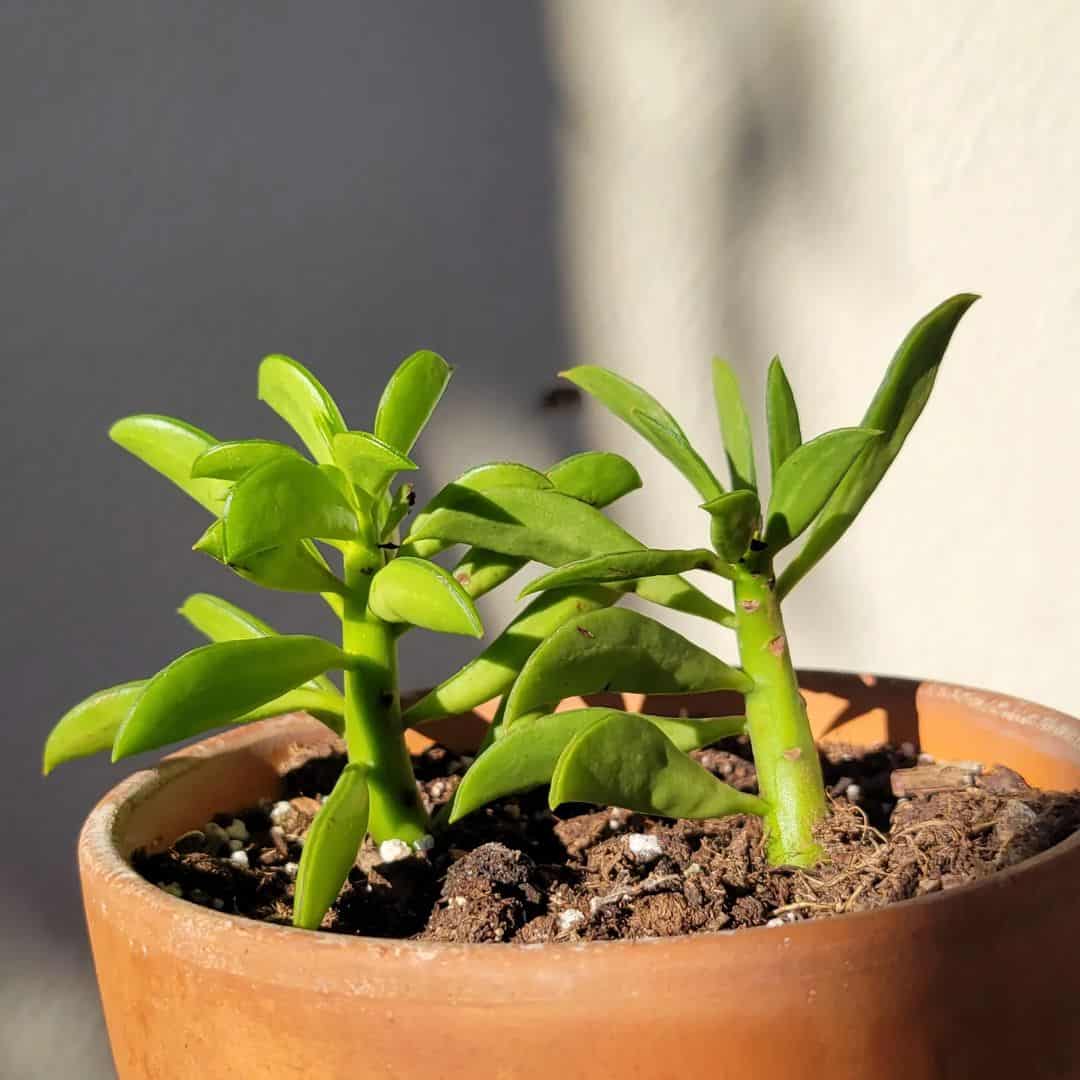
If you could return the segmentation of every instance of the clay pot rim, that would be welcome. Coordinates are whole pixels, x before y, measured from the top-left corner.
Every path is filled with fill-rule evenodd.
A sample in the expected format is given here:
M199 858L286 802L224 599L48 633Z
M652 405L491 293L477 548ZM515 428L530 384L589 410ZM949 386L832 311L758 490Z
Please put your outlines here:
M976 882L894 903L883 908L772 926L710 931L673 937L530 944L516 943L451 943L314 932L222 912L171 895L139 875L120 852L115 840L116 823L178 775L157 766L131 774L108 792L88 815L78 838L79 860L114 885L129 891L161 918L183 918L187 933L204 931L214 938L229 930L263 939L266 946L330 948L344 955L351 949L357 957L374 952L423 960L465 960L482 954L490 961L494 954L532 954L549 958L599 952L624 952L648 946L691 949L737 937L740 942L764 942L764 936L782 937L794 947L831 934L838 925L855 929L872 923L903 922L909 912L962 902L976 894L1016 886L1018 880L1080 848L1080 831L1049 850ZM1067 714L1014 696L957 684L821 669L804 673L839 679L859 678L867 687L886 680L930 693L935 697L959 699L984 713L1005 718L1080 746L1080 721ZM296 743L302 746L304 726L314 735L328 729L304 713L291 713L219 733L163 758L162 762L197 767L203 759L259 743L297 726L301 729Z

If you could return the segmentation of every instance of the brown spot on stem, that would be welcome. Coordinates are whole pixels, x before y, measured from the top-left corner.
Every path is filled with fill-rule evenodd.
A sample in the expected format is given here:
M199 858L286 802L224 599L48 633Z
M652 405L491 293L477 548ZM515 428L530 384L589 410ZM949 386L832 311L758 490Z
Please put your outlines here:
M462 571L455 574L455 578L462 586L468 586L471 582L471 577L466 571Z
M584 637L590 639L594 639L595 637L594 633L582 626L579 626L575 629Z
M788 760L793 762L799 760L802 755L802 750L796 746L783 751L783 757Z
M745 611L749 613L756 612L760 607L760 601L753 599L749 599L747 600L740 601L740 607Z
M786 637L783 635L779 635L770 641L767 646L768 650L775 656L779 657L784 654L786 646Z

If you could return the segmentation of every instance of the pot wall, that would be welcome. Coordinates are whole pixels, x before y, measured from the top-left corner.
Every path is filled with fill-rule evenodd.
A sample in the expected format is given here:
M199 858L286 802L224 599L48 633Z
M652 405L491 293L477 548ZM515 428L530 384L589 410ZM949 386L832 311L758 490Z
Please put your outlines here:
M675 939L534 947L498 945L455 946L314 934L228 916L173 898L139 878L124 861L137 846L160 846L219 811L239 809L278 791L279 778L308 746L333 740L324 727L294 714L211 738L123 782L94 809L80 839L80 863L89 929L114 1056L120 1077L350 1077L649 1078L911 1080L1018 1075L1032 1080L1080 1076L1080 1027L1073 1022L1080 989L1080 836L983 883L844 918ZM1022 701L951 685L806 672L801 678L818 735L858 742L918 740L931 754L1009 765L1042 787L1080 788L1080 721ZM677 713L681 701L629 695L628 707ZM476 732L476 716L450 723L441 737L459 744ZM697 713L721 712L729 703L697 699Z

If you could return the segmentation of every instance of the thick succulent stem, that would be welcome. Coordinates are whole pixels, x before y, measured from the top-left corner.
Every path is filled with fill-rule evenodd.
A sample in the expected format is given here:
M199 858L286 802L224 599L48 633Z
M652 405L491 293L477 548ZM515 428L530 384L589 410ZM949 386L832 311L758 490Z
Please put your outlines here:
M369 784L370 806L369 831L376 842L396 838L412 843L429 831L429 820L419 798L408 750L404 742L397 672L396 638L393 626L377 618L368 610L367 599L372 574L381 564L380 553L355 545L345 553L345 577L349 590L343 612L343 648L359 660L357 667L345 674L345 737L350 761L370 766Z
M761 797L770 805L765 819L769 860L773 865L813 866L823 854L814 837L814 827L825 815L827 807L820 764L803 699L800 694L790 654L770 559L762 558L749 565L740 563L735 579L737 636L743 670L754 680L754 688L746 697L747 730L751 741Z

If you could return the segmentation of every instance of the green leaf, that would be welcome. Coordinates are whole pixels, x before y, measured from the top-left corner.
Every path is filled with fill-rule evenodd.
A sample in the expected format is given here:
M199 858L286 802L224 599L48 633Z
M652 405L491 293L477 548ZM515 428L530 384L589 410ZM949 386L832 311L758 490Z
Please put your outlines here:
M761 525L761 512L759 500L755 492L747 490L739 490L728 493L706 503L701 507L711 516L711 540L717 553L729 563L736 563L745 553L752 538Z
M609 505L643 485L635 466L619 455L607 452L589 451L573 455L556 463L547 472L547 476L556 489L599 508Z
M165 416L142 414L123 418L112 425L108 434L112 440L161 474L215 515L220 515L231 485L218 479L192 477L192 465L198 457L217 442L211 435L182 421Z
M474 604L460 584L441 566L419 558L398 557L376 572L372 580L368 600L369 609L378 617L388 622L407 623L438 632L463 634L474 637L483 636L483 626Z
M880 432L862 428L849 428L831 431L800 446L782 465L776 476L767 511L764 542L774 552L779 551L802 533L820 512L839 483L868 444L880 437Z
M333 440L333 450L337 463L353 483L375 498L380 497L395 474L400 471L416 470L418 466L409 458L369 433L351 431L337 434Z
M390 538L411 509L415 500L414 488L412 484L407 483L399 486L389 502L380 532L380 539L385 542Z
M258 397L268 405L296 432L317 462L333 463L332 439L335 434L345 431L347 426L337 405L321 383L301 364L289 357L281 355L270 355L261 362L258 375Z
M58 765L107 750L111 747L115 733L138 699L147 684L147 679L117 685L97 692L70 709L53 728L46 741L43 758L43 774L47 775Z
M732 480L732 487L737 490L745 489L755 491L757 486L751 425L735 373L727 363L719 359L714 359L712 367L713 383L716 406Z
M147 680L142 680L98 692L69 711L54 728L47 741L44 754L43 771L46 775L58 765L80 758L109 750L121 725L129 714ZM309 689L306 683L305 687L287 692L235 719L232 723L239 724L295 712L305 712L326 724L334 732L342 735L344 727L344 701L339 692Z
M116 735L113 747L113 761L175 742L231 722L330 669L348 667L352 661L334 645L315 637L283 635L258 639L226 641L203 646L179 657L151 679Z
M231 561L226 558L223 540L224 526L221 520L213 522L192 548L207 555L229 568L248 581L266 588L287 591L321 593L327 596L342 595L347 591L345 585L330 570L316 548L307 541L295 542L257 552L243 559Z
M295 885L293 926L315 931L336 899L355 861L357 853L367 831L369 814L368 767L351 762L344 769L331 792L316 815L305 837Z
M632 465L619 455L602 452L584 452L565 459L552 466L546 474L555 489L598 508L605 506L641 486L640 477ZM454 575L473 599L485 595L517 573L529 561L478 548L470 548L454 568Z
M732 611L717 602L681 577L659 576L638 579L630 585L630 591L643 599L678 612L694 615L733 629L735 625L735 616ZM714 568L719 574L722 568L718 565Z
M333 479L318 467L302 459L281 458L262 465L236 482L227 502L223 516L225 553L230 564L242 563L245 558L264 550L289 544L307 538L353 540L360 536L357 514Z
M804 547L780 576L777 592L782 599L835 544L846 531L874 491L896 457L930 396L940 364L953 333L962 316L979 297L972 294L959 294L939 305L914 326L898 349L863 419L863 426L883 431L883 436L868 447L854 467L849 470L822 511Z
M193 478L214 478L234 482L261 464L283 457L301 459L301 455L294 448L282 443L270 440L253 439L220 443L212 446L199 455L192 464L191 474Z
M616 524L588 504L553 490L500 487L481 492L453 485L441 492L434 509L427 510L417 517L407 542L434 539L450 543L465 543L511 556L538 561L550 565L558 565L610 550L624 550L638 544Z
M724 490L707 465L693 448L677 421L647 392L615 373L596 366L584 365L562 372L562 376L593 396L648 441L682 473L706 500L716 497Z
M534 650L556 630L568 621L616 602L620 596L611 590L597 588L576 590L554 590L543 594L530 604L476 657L407 710L405 714L405 724L416 725L445 716L464 713L506 691Z
M453 823L494 800L534 789L550 782L559 757L573 736L589 723L614 711L603 708L587 708L517 720L506 735L483 752L469 768L455 792L448 822ZM745 718L741 716L693 720L677 718L641 716L666 734L679 750L690 751L711 745L723 738L741 733L745 727Z
M412 533L423 527L431 515L445 505L463 497L463 492L482 492L504 487L533 488L551 488L551 482L543 473L524 465L511 462L493 462L471 468L454 481L443 488L419 511L413 521ZM453 545L453 540L427 539L415 541L411 537L404 542L408 549L405 554L429 558Z
M188 597L177 611L194 627L212 641L244 640L278 635L276 630L254 615L220 597L205 593L197 593Z
M402 362L388 382L378 405L374 426L375 437L406 455L409 453L442 396L452 373L452 369L441 356L427 350L414 353Z
M607 608L570 621L559 628L532 653L510 691L504 720L509 724L526 713L555 704L568 697L604 691L656 693L682 693L726 689L748 693L754 682L742 671L727 664L664 625L635 611Z
M651 576L677 574L696 569L713 570L717 558L707 549L683 550L665 550L641 549L596 556L567 564L535 579L521 590L520 597L559 587L589 585L609 585Z
M567 802L584 802L602 805L615 805L638 812L678 819L715 818L737 813L764 815L768 808L762 800L723 783L680 750L653 723L632 714L610 712L588 724L576 734L559 758L550 786L549 803L553 809Z
M793 392L779 357L774 357L768 369L766 396L766 406L771 474L774 480L780 467L802 444L802 439L799 415Z
M417 518L407 543L416 547L432 537L443 543L467 543L511 557L557 566L602 554L644 548L637 540L591 505L553 490L528 490L512 487L498 487L481 493L456 487L442 491L438 508ZM643 578L634 585L634 591L653 602L729 624L732 614L685 581L666 578Z
M196 629L211 641L245 640L279 635L277 631L256 616L220 597L205 593L197 593L188 597L179 609L179 613ZM321 674L306 684L310 688L341 696L340 692L333 682Z

